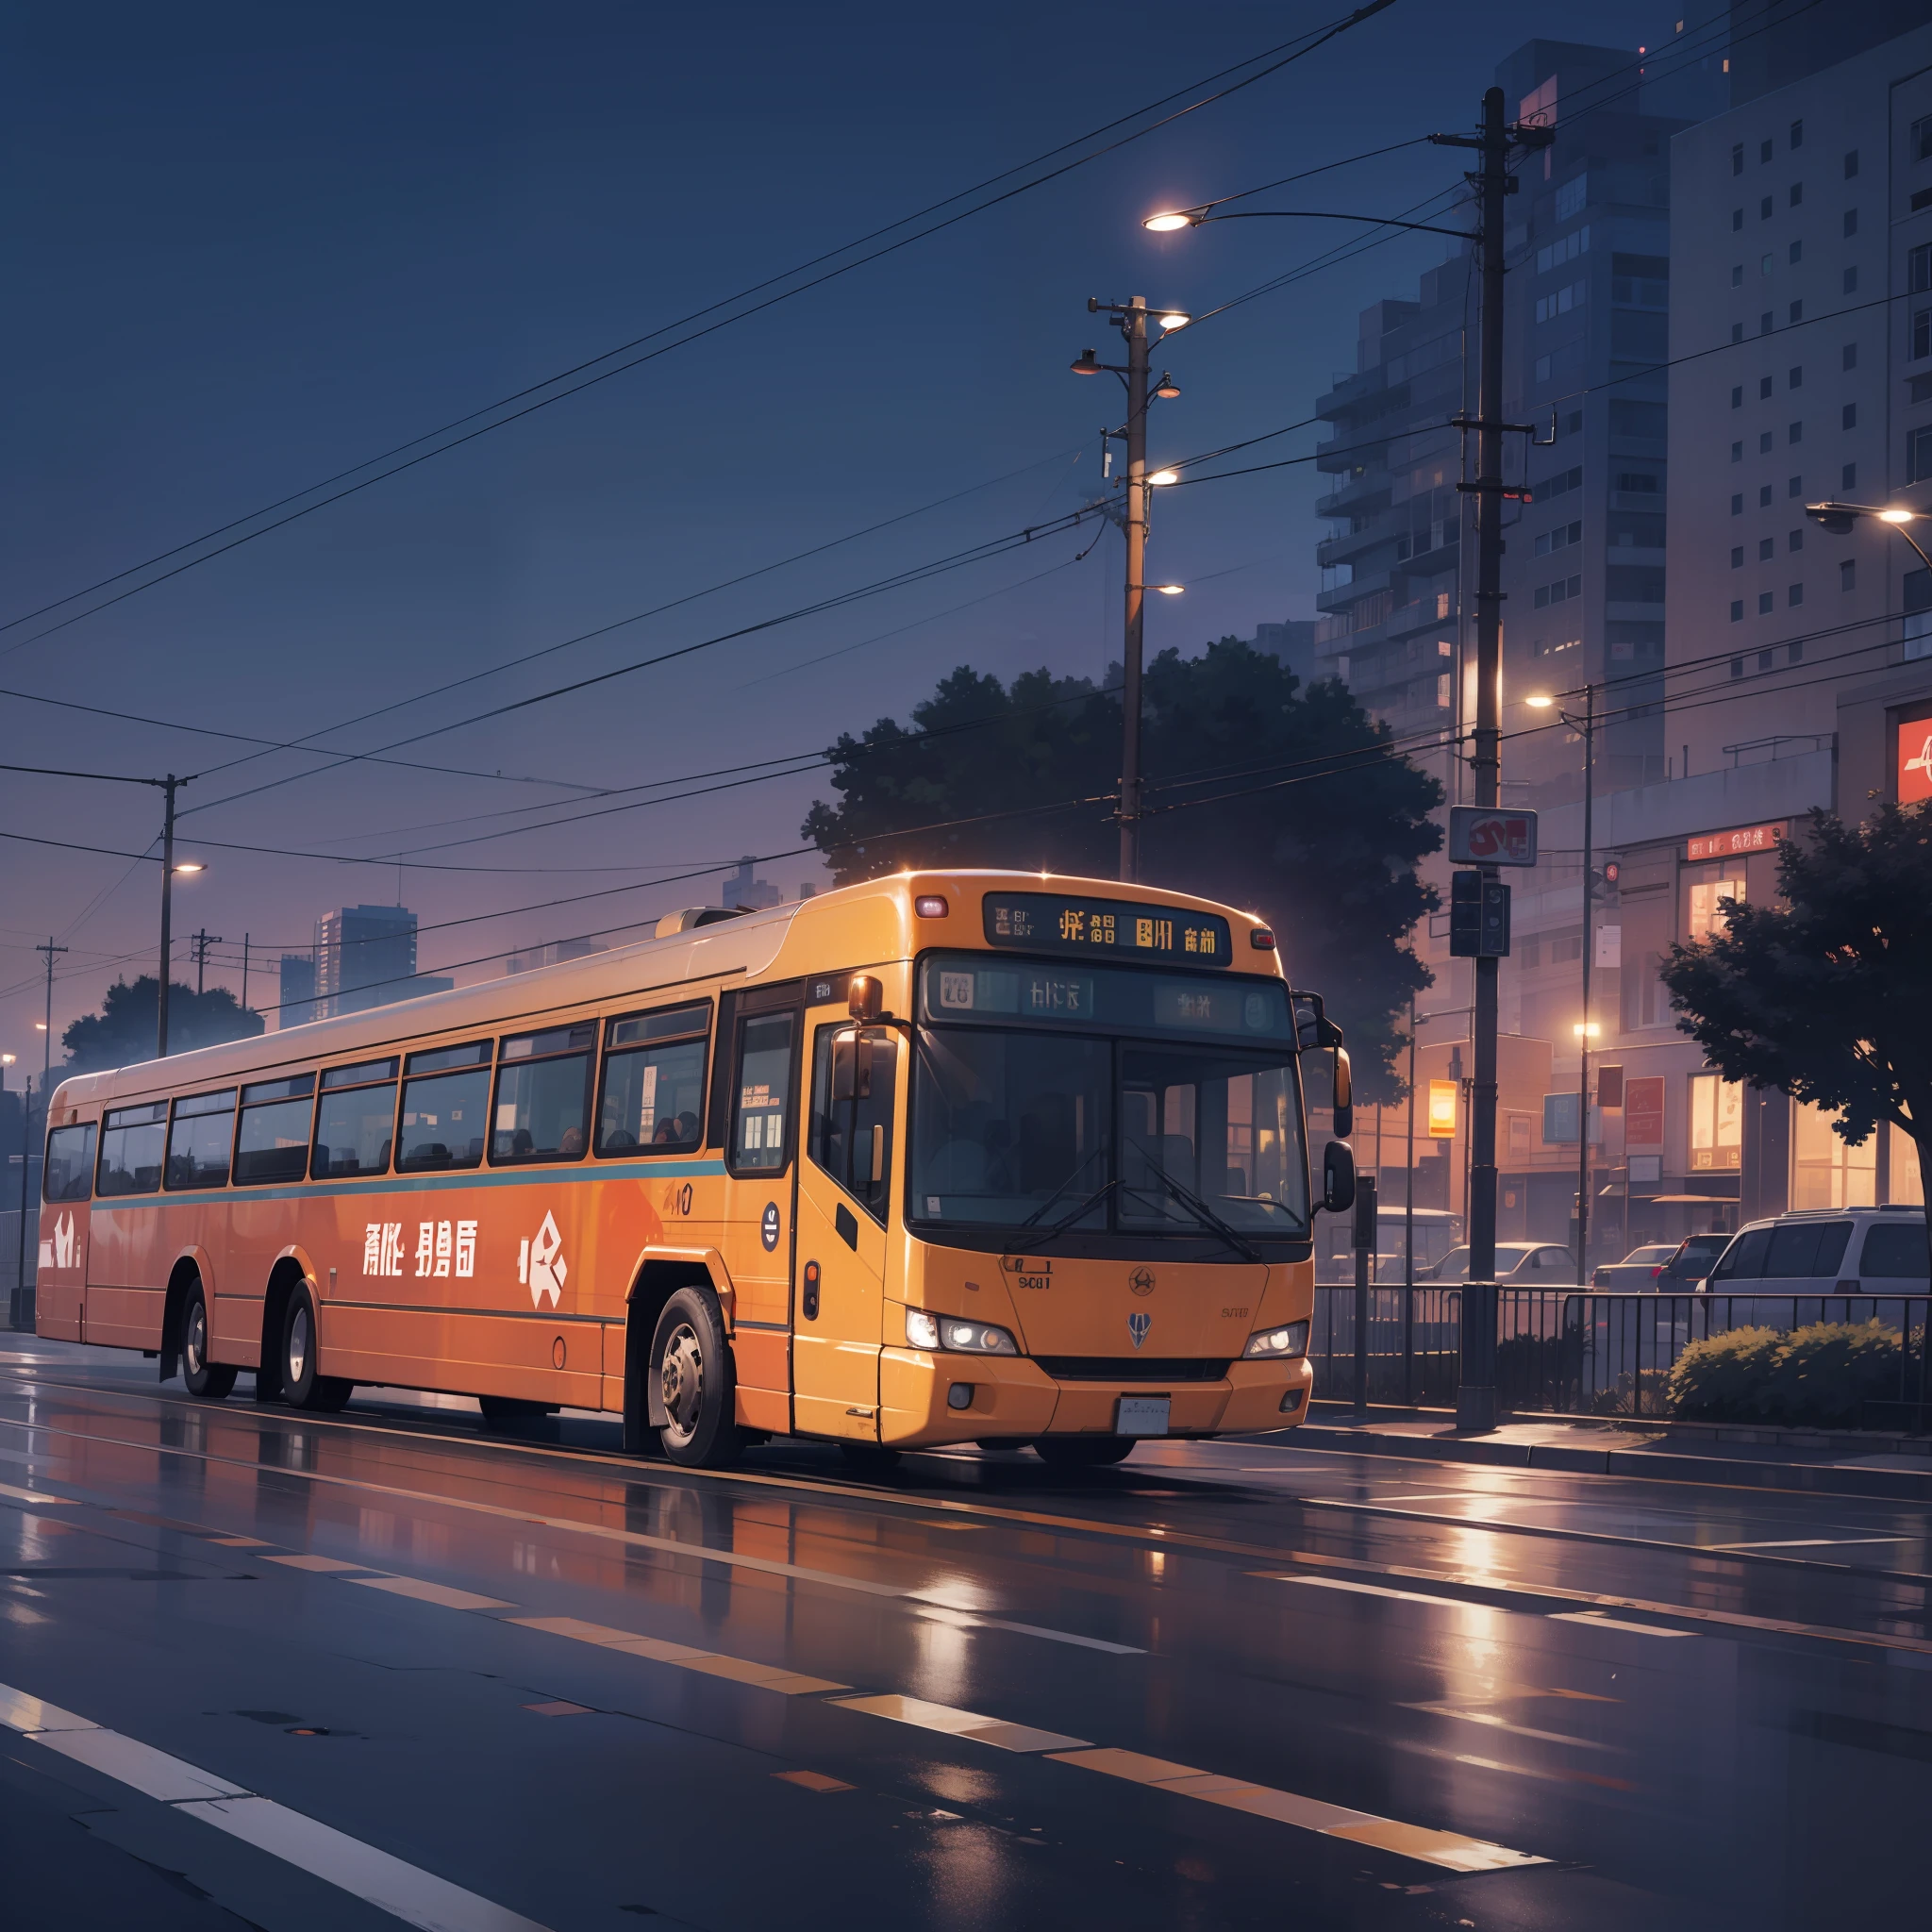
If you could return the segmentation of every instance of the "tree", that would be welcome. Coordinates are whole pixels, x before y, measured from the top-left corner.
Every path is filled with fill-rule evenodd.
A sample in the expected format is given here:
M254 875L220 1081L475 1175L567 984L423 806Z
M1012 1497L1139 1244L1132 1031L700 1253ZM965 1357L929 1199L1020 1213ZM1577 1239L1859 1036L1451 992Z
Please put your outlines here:
M156 1058L158 980L144 974L130 985L121 981L108 989L100 1014L89 1014L68 1025L61 1038L67 1055L64 1071L70 1074L101 1071ZM175 1053L262 1034L265 1024L258 1011L241 1008L232 992L221 987L198 993L192 987L170 982L170 1049Z
M1291 978L1324 994L1347 1033L1364 1100L1393 1100L1402 1091L1395 1065L1407 1002L1432 976L1403 941L1439 898L1414 869L1441 841L1428 815L1442 797L1438 782L1392 752L1388 727L1374 724L1339 681L1306 688L1277 659L1230 637L1190 660L1170 649L1145 669L1142 761L1147 779L1141 863L1143 881L1255 909L1275 927ZM1117 796L1122 717L1119 689L1038 671L1017 676L1009 687L961 665L912 711L912 729L884 718L858 738L843 734L830 752L837 803L816 802L803 824L841 884L910 866L1000 866L1110 879L1118 868Z
M1932 806L1883 804L1857 825L1818 808L1808 813L1805 835L1779 845L1779 906L1721 900L1728 928L1694 943L1674 945L1661 974L1686 1032L1703 1047L1711 1064L1728 1079L1772 1088L1837 1114L1833 1128L1849 1145L1861 1145L1882 1122L1896 1124L1915 1141L1923 1175L1932 1179L1932 1000L1927 999L1928 959L1932 959Z

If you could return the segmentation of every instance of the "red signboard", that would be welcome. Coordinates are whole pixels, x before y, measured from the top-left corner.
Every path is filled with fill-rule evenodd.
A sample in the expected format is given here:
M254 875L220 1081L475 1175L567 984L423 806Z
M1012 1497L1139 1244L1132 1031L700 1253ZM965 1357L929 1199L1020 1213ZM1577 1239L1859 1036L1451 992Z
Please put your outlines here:
M1686 849L1686 861L1696 861L1723 858L1773 850L1778 840L1788 835L1787 822L1774 822L1689 839Z
M1664 1138L1664 1076L1641 1076L1625 1079L1624 1090L1626 1147L1661 1148Z
M1538 853L1538 822L1535 810L1452 807L1449 857L1455 864L1535 866Z
M1932 714L1901 719L1897 726L1894 773L1897 802L1907 803L1932 797Z

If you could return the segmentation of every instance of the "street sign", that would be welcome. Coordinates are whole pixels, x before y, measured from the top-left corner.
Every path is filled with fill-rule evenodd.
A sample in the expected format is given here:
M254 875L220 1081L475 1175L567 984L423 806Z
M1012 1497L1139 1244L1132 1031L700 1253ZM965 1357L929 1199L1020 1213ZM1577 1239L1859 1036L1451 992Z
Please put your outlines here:
M1538 819L1535 810L1451 807L1449 856L1454 864L1535 866L1538 853Z
M1432 1079L1428 1082L1427 1104L1427 1129L1429 1138L1439 1140L1455 1140L1457 1132L1457 1082L1450 1079Z
M1510 950L1510 889L1506 883L1486 879L1479 872L1460 871L1451 874L1450 948L1452 958L1508 957Z

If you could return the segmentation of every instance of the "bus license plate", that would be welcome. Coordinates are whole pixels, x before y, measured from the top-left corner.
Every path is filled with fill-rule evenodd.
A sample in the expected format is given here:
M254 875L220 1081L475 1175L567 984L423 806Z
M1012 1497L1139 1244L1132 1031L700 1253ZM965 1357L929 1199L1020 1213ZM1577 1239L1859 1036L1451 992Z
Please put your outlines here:
M1120 1397L1118 1405L1116 1434L1132 1437L1163 1436L1169 1432L1170 1397Z

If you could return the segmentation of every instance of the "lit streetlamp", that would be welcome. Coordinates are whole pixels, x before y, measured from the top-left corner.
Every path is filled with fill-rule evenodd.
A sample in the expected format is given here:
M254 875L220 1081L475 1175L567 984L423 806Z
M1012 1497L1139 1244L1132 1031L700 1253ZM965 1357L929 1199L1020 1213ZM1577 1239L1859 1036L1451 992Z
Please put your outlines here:
M1914 522L1927 520L1927 514L1898 506L1877 507L1826 501L1806 506L1807 515L1832 534L1850 535L1857 519L1868 516L1892 526L1903 536L1928 568L1932 568L1932 558L1912 535L1907 526Z

